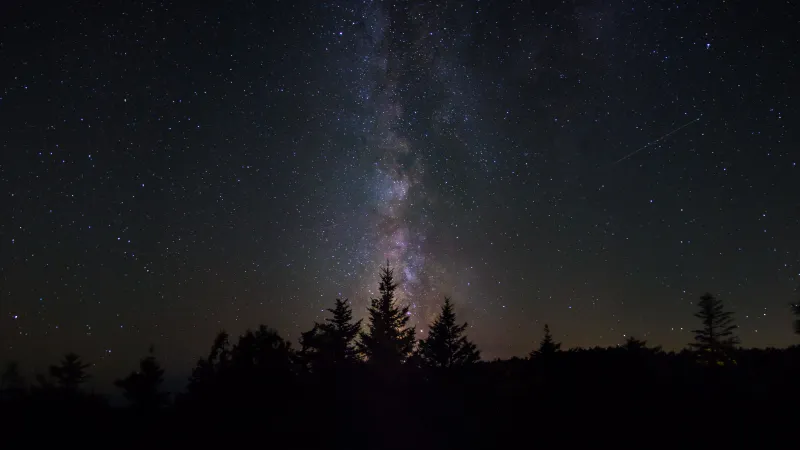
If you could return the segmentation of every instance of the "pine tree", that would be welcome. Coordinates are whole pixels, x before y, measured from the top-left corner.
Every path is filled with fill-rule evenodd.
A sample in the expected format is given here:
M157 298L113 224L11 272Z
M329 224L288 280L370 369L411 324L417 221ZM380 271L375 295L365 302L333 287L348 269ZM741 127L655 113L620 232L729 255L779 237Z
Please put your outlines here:
M475 344L469 341L463 334L469 324L457 325L452 303L447 296L440 312L429 329L428 338L419 341L419 351L422 363L425 367L446 369L466 366L480 360L480 353Z
M739 338L733 334L737 327L734 323L732 311L725 311L722 301L709 293L705 293L698 304L699 311L693 315L701 320L703 327L693 331L696 340L688 345L718 363L721 363L720 357L740 342Z
M322 332L330 336L335 363L353 362L358 359L358 352L354 344L355 339L361 329L362 320L351 323L353 319L352 310L346 300L336 299L334 308L327 310L333 314L333 318L326 318L326 323L320 325Z
M530 354L530 358L548 356L560 351L561 346L561 342L555 342L550 332L549 325L545 323L544 328L544 335L541 341L538 349L531 352Z
M381 294L380 298L371 298L371 305L368 310L369 314L369 322L367 332L360 332L360 341L357 346L359 351L367 358L370 364L386 368L399 365L406 361L414 349L415 337L415 327L406 328L409 320L409 306L400 307L395 305L394 292L397 286L393 281L393 272L387 261L386 267L381 268L379 290Z
M80 385L87 381L90 377L85 371L92 365L82 362L80 357L74 353L68 353L64 358L59 366L50 366L49 370L51 376L55 378L59 386L66 391L71 392L77 391Z
M327 310L333 314L333 318L326 318L323 324L316 323L312 329L301 334L300 342L301 346L300 357L306 365L311 366L311 370L352 363L358 361L358 351L355 346L354 341L360 330L362 319L353 323L352 311L346 300L336 299L334 308Z
M159 388L163 381L164 370L160 366L153 354L153 348L151 347L149 355L141 360L139 364L139 371L131 372L126 378L115 381L115 385L124 391L123 394L128 401L136 408L144 410L151 410L156 409L163 405L167 402L168 394L159 391Z

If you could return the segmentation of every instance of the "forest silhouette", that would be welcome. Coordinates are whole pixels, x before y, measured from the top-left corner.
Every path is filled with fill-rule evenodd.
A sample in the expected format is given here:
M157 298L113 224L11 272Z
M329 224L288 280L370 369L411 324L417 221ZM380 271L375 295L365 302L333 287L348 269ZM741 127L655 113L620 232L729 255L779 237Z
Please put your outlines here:
M388 264L380 270L379 297L371 300L366 321L355 321L348 300L336 299L328 318L301 334L298 349L265 324L234 338L222 330L190 373L185 391L172 394L162 391L164 375L152 346L137 369L114 383L130 406L110 407L106 398L84 389L91 365L72 352L31 383L21 377L18 364L9 362L0 379L0 407L5 443L29 443L51 439L64 445L102 444L111 447L206 447L254 445L278 448L493 448L631 439L645 447L673 440L693 445L704 443L719 447L735 442L749 430L792 431L800 414L800 347L753 349L741 348L734 317L721 300L708 293L701 296L695 316L699 321L694 340L682 351L667 351L630 336L614 347L562 349L547 326L527 357L482 362L479 349L467 336L468 323L458 323L451 298L446 298L425 339L417 340L414 328L409 326L408 307L396 301L394 274ZM796 333L800 334L800 303L789 304Z

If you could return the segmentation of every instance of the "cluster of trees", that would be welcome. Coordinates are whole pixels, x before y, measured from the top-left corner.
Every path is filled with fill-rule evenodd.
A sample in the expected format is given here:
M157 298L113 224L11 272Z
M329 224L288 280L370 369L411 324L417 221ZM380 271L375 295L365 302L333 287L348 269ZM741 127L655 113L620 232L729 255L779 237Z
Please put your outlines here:
M445 439L454 419L469 413L476 430L505 430L521 418L535 415L524 402L535 400L557 408L572 402L608 401L608 396L637 406L642 396L672 406L687 393L710 398L719 406L721 392L759 404L787 394L800 395L796 380L800 372L799 348L756 350L741 350L732 313L712 294L702 295L695 315L701 324L687 350L669 353L630 336L620 347L562 350L545 324L543 337L527 359L481 362L479 349L466 337L467 323L458 324L451 300L446 298L425 339L417 340L414 327L409 326L409 310L396 302L394 275L388 264L380 272L379 297L371 300L366 324L354 319L348 302L337 299L327 319L301 334L297 351L275 331L263 325L240 336L234 343L225 331L217 335L207 356L199 360L191 373L186 392L178 395L170 408L169 395L160 389L165 375L152 350L140 361L138 370L115 382L140 418L175 414L174 419L216 428L236 412L246 415L258 410L259 423L268 422L271 430L294 430L313 425L325 438L347 446L349 433L362 433L360 422L353 422L352 417L362 417L371 424L366 439L379 447L391 447L395 431L388 424L407 419L414 401L427 409L414 413L420 436ZM50 367L50 379L39 377L38 386L27 389L15 363L8 366L0 381L3 405L44 404L57 404L99 410L100 400L81 391L90 366L74 354L67 354L59 365ZM793 305L796 331L800 334L800 305ZM441 431L426 428L428 421L441 421ZM508 413L521 406L527 413Z

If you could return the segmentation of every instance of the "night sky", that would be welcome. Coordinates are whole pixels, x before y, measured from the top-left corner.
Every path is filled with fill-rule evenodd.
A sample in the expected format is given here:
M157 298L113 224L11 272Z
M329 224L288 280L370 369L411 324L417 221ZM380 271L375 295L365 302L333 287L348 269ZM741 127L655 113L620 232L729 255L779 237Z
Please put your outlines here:
M294 342L339 297L350 299L359 318L377 289L378 267L388 259L396 268L402 302L409 304L420 338L446 294L486 359L528 354L546 322L565 346L615 345L631 335L677 350L693 339L695 300L706 290L718 295L735 311L743 346L784 346L795 343L788 306L800 281L799 10L788 2L640 1L468 2L285 1L212 2L126 4L122 9L107 2L0 7L0 360L20 360L25 372L40 371L71 349L92 363L96 384L126 374L152 343L171 376L183 379L222 328L235 334L264 322Z

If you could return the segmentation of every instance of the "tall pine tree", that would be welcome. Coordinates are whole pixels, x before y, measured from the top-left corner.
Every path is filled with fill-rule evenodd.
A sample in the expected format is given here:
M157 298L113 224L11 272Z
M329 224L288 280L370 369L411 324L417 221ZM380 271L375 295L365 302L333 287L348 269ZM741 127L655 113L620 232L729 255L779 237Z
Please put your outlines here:
M721 363L720 357L724 355L736 345L740 343L739 338L733 334L737 327L734 322L732 311L725 311L722 301L709 293L705 293L698 304L699 311L693 315L702 321L702 328L693 331L696 340L688 345L717 363Z
M531 352L529 356L532 358L552 355L560 350L561 346L561 342L555 342L551 334L548 324L544 324L544 335L541 341L540 340L539 348Z
M463 334L469 324L457 325L452 303L447 296L439 314L429 328L428 338L419 341L419 353L424 367L445 369L462 367L480 361L480 353L475 344L469 341Z
M362 320L353 322L352 309L348 304L347 300L336 299L334 308L327 310L332 313L332 318L326 318L324 324L315 323L314 328L301 334L301 357L311 370L329 368L358 361L358 351L355 345L354 340L360 331Z
M386 368L394 367L403 363L411 354L414 348L415 338L415 327L407 327L409 319L409 306L398 307L395 303L394 292L397 286L393 280L393 272L387 261L386 267L381 267L379 289L381 297L371 299L371 305L368 309L369 315L368 331L360 333L360 341L357 348L368 360L371 365Z

